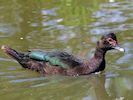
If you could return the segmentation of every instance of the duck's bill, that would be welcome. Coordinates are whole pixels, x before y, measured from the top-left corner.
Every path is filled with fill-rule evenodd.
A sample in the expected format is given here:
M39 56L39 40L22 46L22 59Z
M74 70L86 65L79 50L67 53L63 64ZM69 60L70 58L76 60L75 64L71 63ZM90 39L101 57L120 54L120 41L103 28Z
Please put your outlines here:
M118 46L114 46L116 47L112 47L115 49L122 52L125 52L125 49Z

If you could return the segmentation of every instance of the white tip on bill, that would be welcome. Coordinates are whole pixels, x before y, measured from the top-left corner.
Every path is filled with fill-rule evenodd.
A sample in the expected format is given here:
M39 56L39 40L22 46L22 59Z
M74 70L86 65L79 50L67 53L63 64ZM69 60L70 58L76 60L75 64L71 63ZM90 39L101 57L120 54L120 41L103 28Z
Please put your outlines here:
M119 51L124 52L125 52L125 49L118 46L117 46L113 48L117 50Z
M125 51L124 48L120 48L119 51L124 52Z

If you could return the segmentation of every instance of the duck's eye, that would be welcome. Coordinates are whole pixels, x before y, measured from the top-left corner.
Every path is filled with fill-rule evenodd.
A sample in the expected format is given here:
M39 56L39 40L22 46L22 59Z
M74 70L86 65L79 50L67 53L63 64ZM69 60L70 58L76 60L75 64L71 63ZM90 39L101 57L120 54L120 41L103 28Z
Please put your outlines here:
M111 42L114 41L110 38L106 39L109 41L107 42Z

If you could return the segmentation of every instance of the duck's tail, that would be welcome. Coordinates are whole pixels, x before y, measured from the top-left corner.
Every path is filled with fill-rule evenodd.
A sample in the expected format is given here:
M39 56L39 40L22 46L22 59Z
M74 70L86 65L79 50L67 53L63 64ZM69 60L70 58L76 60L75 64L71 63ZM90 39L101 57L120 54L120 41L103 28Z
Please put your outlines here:
M19 52L7 46L3 45L2 47L1 45L1 49L8 55L18 61L19 64L22 65L23 68L26 68L37 71L37 72L44 73L45 72L43 67L44 65L42 64L45 64L31 59L30 59L27 54Z
M3 45L2 44L1 48L5 53L19 62L23 59L24 55L23 53L18 52L15 50L7 46Z

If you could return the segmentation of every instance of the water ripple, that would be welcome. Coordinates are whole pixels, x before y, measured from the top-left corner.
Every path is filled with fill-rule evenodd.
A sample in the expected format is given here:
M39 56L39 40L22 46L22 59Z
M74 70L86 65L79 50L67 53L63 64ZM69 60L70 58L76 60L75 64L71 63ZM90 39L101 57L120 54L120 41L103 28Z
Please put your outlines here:
M133 15L133 5L132 3L123 1L124 2L117 2L101 4L100 6L100 10L97 11L92 14L92 18L96 19L96 21L95 21L88 26L92 28L90 31L92 32L90 33L93 33L97 34L104 33L118 31L124 31L133 29L133 24L129 21L133 19L132 17Z
M11 80L10 83L17 83L26 82L29 81L27 82L31 81L42 80L44 80L44 77L38 77L40 78L36 77L38 78L31 78L23 79Z

